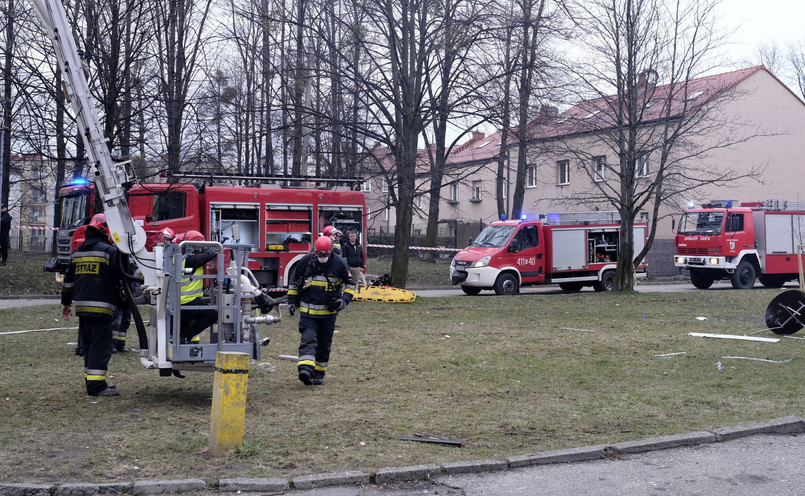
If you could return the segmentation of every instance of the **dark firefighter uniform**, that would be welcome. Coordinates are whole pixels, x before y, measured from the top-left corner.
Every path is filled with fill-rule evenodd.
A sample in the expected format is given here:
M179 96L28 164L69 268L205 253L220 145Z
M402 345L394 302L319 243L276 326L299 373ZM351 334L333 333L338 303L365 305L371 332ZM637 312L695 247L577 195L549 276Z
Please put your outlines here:
M218 312L213 309L193 309L194 306L210 305L203 298L204 278L200 277L204 274L204 265L217 256L217 251L213 249L206 249L205 251L195 250L183 261L183 268L193 270L192 274L183 276L180 300L181 308L181 342L199 341L197 335L218 321Z
M355 284L345 260L333 253L325 263L320 263L313 252L302 258L296 267L290 281L288 295L288 304L297 308L300 314L299 329L301 337L298 353L298 364L299 378L307 385L314 384L321 385L327 369L338 311L346 306L351 300L355 292Z
M119 267L119 252L117 248L109 244L104 234L92 228L87 228L85 241L74 252L66 272L60 302L69 310L69 305L74 304L76 314L79 318L79 331L84 347L85 382L87 393L92 396L102 395L107 396L117 395L116 387L107 385L106 378L107 368L112 352L113 343L112 324L118 305L119 286L122 276Z

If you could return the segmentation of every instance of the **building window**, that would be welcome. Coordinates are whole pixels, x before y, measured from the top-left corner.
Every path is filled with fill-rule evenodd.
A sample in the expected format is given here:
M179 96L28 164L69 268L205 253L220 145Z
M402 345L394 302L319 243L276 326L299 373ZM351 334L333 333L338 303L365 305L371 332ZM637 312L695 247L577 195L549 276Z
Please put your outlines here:
M361 190L364 192L371 192L371 181L367 179L362 183Z
M570 183L570 166L568 160L557 161L557 177L559 185L566 185Z
M537 185L537 170L536 166L527 166L526 188L535 188Z
M478 180L472 182L472 202L478 202L482 200L482 181Z
M389 186L388 181L387 179L383 179L381 189L382 193L388 193L389 191Z
M390 212L390 207L385 207L382 213L382 219L383 221L387 221L389 220Z
M418 208L422 208L422 203L423 203L422 199L422 195L416 195L414 201L416 207Z
M649 174L649 158L648 153L640 156L637 160L636 168L637 170L637 177L647 177Z
M502 182L502 199L507 199L508 193L508 183L504 182Z
M604 156L594 157L594 181L601 182L605 180L606 160Z
M459 183L455 182L451 184L450 183L449 193L449 197L448 197L450 202L458 202L459 198L458 184Z

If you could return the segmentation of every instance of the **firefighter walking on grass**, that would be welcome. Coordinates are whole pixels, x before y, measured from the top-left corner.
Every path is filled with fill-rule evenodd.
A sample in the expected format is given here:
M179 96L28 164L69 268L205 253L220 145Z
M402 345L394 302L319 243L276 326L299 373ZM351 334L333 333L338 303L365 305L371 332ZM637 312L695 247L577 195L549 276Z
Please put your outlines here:
M74 252L66 272L61 297L63 306L62 315L65 320L69 320L72 313L71 303L75 303L75 311L79 319L79 333L84 347L85 383L87 394L91 396L119 396L116 386L106 384L107 367L112 354L113 342L112 323L118 305L119 285L123 277L119 262L120 252L108 240L109 231L104 214L96 214L91 220L86 230L86 239Z
M314 244L314 252L305 256L296 265L289 284L288 299L288 310L292 316L298 308L300 314L299 327L301 338L298 353L298 378L306 385L322 385L328 366L337 315L351 300L355 291L355 285L348 267L344 259L333 255L333 242L328 236L320 236Z

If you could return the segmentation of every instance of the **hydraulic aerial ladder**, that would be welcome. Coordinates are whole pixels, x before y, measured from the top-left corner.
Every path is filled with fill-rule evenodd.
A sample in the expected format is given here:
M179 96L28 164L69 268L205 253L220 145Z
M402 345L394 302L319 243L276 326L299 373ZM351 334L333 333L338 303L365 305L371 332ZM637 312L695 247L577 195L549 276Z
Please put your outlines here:
M271 324L280 320L278 303L259 290L259 285L245 265L250 245L222 245L209 242L183 243L179 245L158 245L151 251L146 250L146 234L142 226L133 221L126 198L126 185L135 181L127 162L114 162L101 123L96 115L83 65L60 0L33 0L41 22L52 42L61 73L66 99L71 105L85 144L93 179L101 199L112 239L118 248L136 262L142 275L143 290L151 307L151 316L147 334L140 319L138 326L140 341L140 360L145 367L159 369L162 375L170 375L172 371L195 369L212 370L217 351L246 352L254 359L259 359L261 342L267 344L267 339L261 340L257 324ZM178 335L181 307L178 294L184 269L182 261L193 247L212 247L220 249L216 265L217 273L204 276L212 290L210 306L218 310L217 337L207 344L182 344ZM223 249L231 250L231 265L225 268ZM277 316L269 315L270 310L277 310ZM140 313L133 311L136 321Z

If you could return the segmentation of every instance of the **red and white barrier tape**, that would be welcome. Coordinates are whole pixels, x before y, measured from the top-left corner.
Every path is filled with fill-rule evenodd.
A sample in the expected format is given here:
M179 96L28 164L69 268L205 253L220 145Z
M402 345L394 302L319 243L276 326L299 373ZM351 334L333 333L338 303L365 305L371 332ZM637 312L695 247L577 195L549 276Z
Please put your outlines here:
M462 250L454 248L432 247L409 246L409 249L417 250L430 251L438 251L457 252ZM369 244L366 248L390 248L388 249L394 248L394 245L387 245Z
M22 226L12 225L12 228L14 228L22 230L40 230L45 231L43 230L55 231L59 230L58 228L45 226Z

